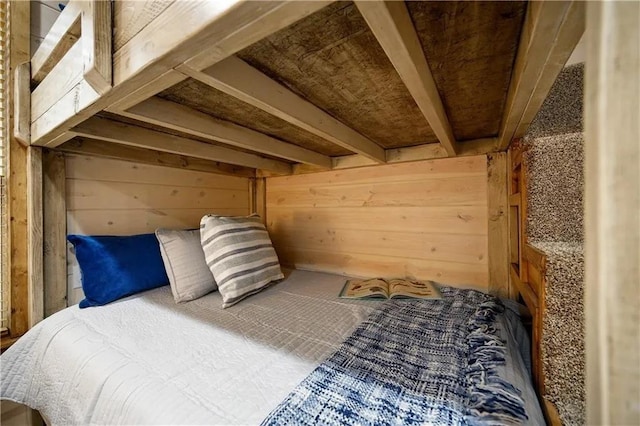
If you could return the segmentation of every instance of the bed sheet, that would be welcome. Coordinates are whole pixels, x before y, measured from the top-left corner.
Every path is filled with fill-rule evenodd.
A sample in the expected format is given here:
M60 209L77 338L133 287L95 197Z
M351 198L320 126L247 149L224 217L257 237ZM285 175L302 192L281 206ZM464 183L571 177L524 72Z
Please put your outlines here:
M336 275L299 271L288 271L284 281L232 307L222 310L221 296L216 292L189 303L175 305L169 287L158 288L99 308L80 309L76 306L65 309L37 325L1 357L1 397L36 408L53 424L258 424L321 362L334 351L379 302L346 300L336 298L346 278ZM500 327L507 344L510 361L504 369L503 375L522 390L532 425L544 423L522 359L505 317L500 319Z

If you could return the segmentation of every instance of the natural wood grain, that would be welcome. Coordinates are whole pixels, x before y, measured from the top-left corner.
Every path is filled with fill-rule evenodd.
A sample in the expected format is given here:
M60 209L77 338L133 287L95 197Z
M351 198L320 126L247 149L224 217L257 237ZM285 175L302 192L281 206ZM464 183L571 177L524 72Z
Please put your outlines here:
M112 86L112 18L111 1L97 0L83 2L84 9L81 20L82 30L82 49L84 77L94 89L101 95L107 92Z
M372 141L345 125L317 107L235 56L233 56L200 73L187 67L179 67L178 69L206 84L265 111L349 150L381 163L385 161L385 157L383 149Z
M64 154L45 149L43 156L43 225L44 303L44 316L47 317L67 307L67 297L66 242L65 167Z
M154 124L197 136L262 153L268 154L289 160L326 168L332 167L330 158L310 150L286 143L258 132L222 120L218 120L201 112L179 104L156 97L147 100L129 109L125 115Z
M114 31L113 48L117 51L132 38L162 13L168 7L176 0L120 0L113 2L113 21Z
M261 218L264 224L266 225L268 219L267 215L266 194L267 178L256 178L255 184L256 196L256 207L255 211Z
M190 78L185 81L169 89L158 94L160 98L192 108L219 120L223 120L267 135L286 142L330 156L350 154L350 151L284 120L199 81L195 79Z
M84 1L71 1L60 14L35 53L31 59L32 79L36 84L42 82L45 77L79 39L81 34L81 15Z
M188 155L193 157L239 165L248 167L266 169L273 172L287 174L291 169L289 164L282 162L263 158L256 155L249 154L172 135L97 117L93 117L72 130L80 136L138 147L157 150L182 155Z
M43 245L43 208L42 165L42 148L29 146L27 156L27 208L28 214L27 218L28 234L28 271L29 293L29 327L32 327L44 318Z
M406 6L403 1L356 1L356 5L405 84L422 113L440 142L450 156L456 156L457 144L453 133L439 93Z
M513 70L499 137L500 149L506 149L514 138L522 137L545 99L552 85L573 51L584 31L584 19L585 1L543 1L539 2L530 2L524 24L517 55Z
M30 64L27 62L17 65L15 70L13 96L14 126L13 124L14 134L14 138L23 144L28 145L30 141L31 97L30 86Z
M497 136L500 128L502 113L505 102L527 2L521 1L407 1L406 4L415 27L456 139L465 140Z
M355 275L410 276L458 285L474 285L487 291L488 287L487 226L487 163L485 155L388 165L366 168L267 178L267 225L282 263L296 267Z
M147 164L190 170L244 177L255 177L255 170L250 168L218 162L204 160L197 158L141 148L83 138L76 138L57 147L57 150L68 153L81 154Z
M245 47L249 44L296 21L324 6L324 2L255 2L239 0L222 4L206 2L175 2L113 55L114 88L100 97L86 81L77 86L55 105L58 113L42 116L39 123L32 123L32 141L39 145L48 145L63 133L117 101L124 95L133 92L145 84L156 79L170 69L202 53L207 53L207 57L198 69L205 68ZM162 34L164 42L148 43L156 34Z
M488 232L489 280L489 292L507 299L511 293L509 286L509 252L508 229L507 168L506 153L495 153L487 155L488 165L487 169L488 209Z
M638 115L640 108L640 47L640 2L595 2L587 4L587 54L585 80L585 277L587 424L637 424L640 420L640 293L637 286L640 280L640 184L640 130Z
M436 138L410 94L354 4L350 2L336 2L284 30L255 43L236 55L244 61L353 129L387 149L391 148L437 142Z
M7 195L8 207L10 252L8 269L10 286L11 312L9 329L11 338L15 338L25 333L29 328L29 303L30 299L29 266L28 259L29 255L28 208L27 202L29 187L27 178L28 168L28 148L20 144L14 137L14 104L8 101L9 115L8 119L9 133L7 152L9 152L8 163ZM9 79L13 79L17 65L30 61L30 43L29 39L30 17L30 2L17 2L10 3L11 11L9 17L9 43L11 47L9 52L8 73ZM11 80L7 86L10 100L14 96L13 91L15 86Z
M198 188L209 188L242 190L246 189L246 180L240 177L214 174L203 171L191 171L187 169L162 167L158 165L121 159L112 159L97 157L90 155L74 155L68 154L65 156L67 167L66 174L68 179L75 179L108 182L124 182L170 186L178 183L183 186Z

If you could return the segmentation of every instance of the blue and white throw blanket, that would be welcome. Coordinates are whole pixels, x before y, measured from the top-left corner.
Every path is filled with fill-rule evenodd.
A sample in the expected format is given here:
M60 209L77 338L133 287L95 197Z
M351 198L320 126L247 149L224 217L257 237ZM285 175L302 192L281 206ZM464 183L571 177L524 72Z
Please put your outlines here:
M526 420L525 405L519 390L498 376L496 367L505 363L506 348L495 332L496 315L505 309L499 300L479 292L445 287L441 289L443 299L429 302L404 300L385 302L362 323L337 351L319 366L263 421L263 425L320 424L324 425L401 424L405 425L418 424L455 425L478 424L517 424Z

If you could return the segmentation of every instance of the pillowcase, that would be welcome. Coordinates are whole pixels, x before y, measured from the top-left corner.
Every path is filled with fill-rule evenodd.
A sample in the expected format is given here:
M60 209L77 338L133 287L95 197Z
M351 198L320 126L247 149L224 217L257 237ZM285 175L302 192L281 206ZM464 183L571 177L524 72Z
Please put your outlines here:
M67 240L74 245L76 257L80 266L82 278L82 287L86 298L80 302L80 309L92 306L100 306L133 294L169 284L160 252L158 241L153 233L129 236L94 236L68 235Z
M217 289L213 275L206 263L200 239L200 229L192 230L179 230L157 229L155 234L160 244L160 248L165 270L169 279L174 299L177 303L190 301L196 299Z
M207 264L214 276L223 300L223 308L231 306L243 299L262 290L271 283L284 277L281 271L278 259L266 229L257 215L246 217L228 217L212 215L202 217L201 224L201 240Z

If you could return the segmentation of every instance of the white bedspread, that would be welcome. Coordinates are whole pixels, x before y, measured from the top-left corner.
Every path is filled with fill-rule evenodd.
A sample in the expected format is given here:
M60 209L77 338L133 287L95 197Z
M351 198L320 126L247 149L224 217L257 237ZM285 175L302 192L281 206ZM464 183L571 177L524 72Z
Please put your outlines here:
M224 311L220 295L216 292L194 301L178 305L174 303L169 287L159 288L101 307L81 310L76 306L63 310L37 325L1 356L0 396L36 408L51 425L92 424L258 424L322 361L329 356L368 314L377 302L340 300L336 297L346 278L339 276L312 272L295 271L287 273L286 280ZM506 373L510 380L524 390L525 401L532 402L536 420L541 416L522 361L519 356ZM518 353L511 338L509 345L511 354Z

